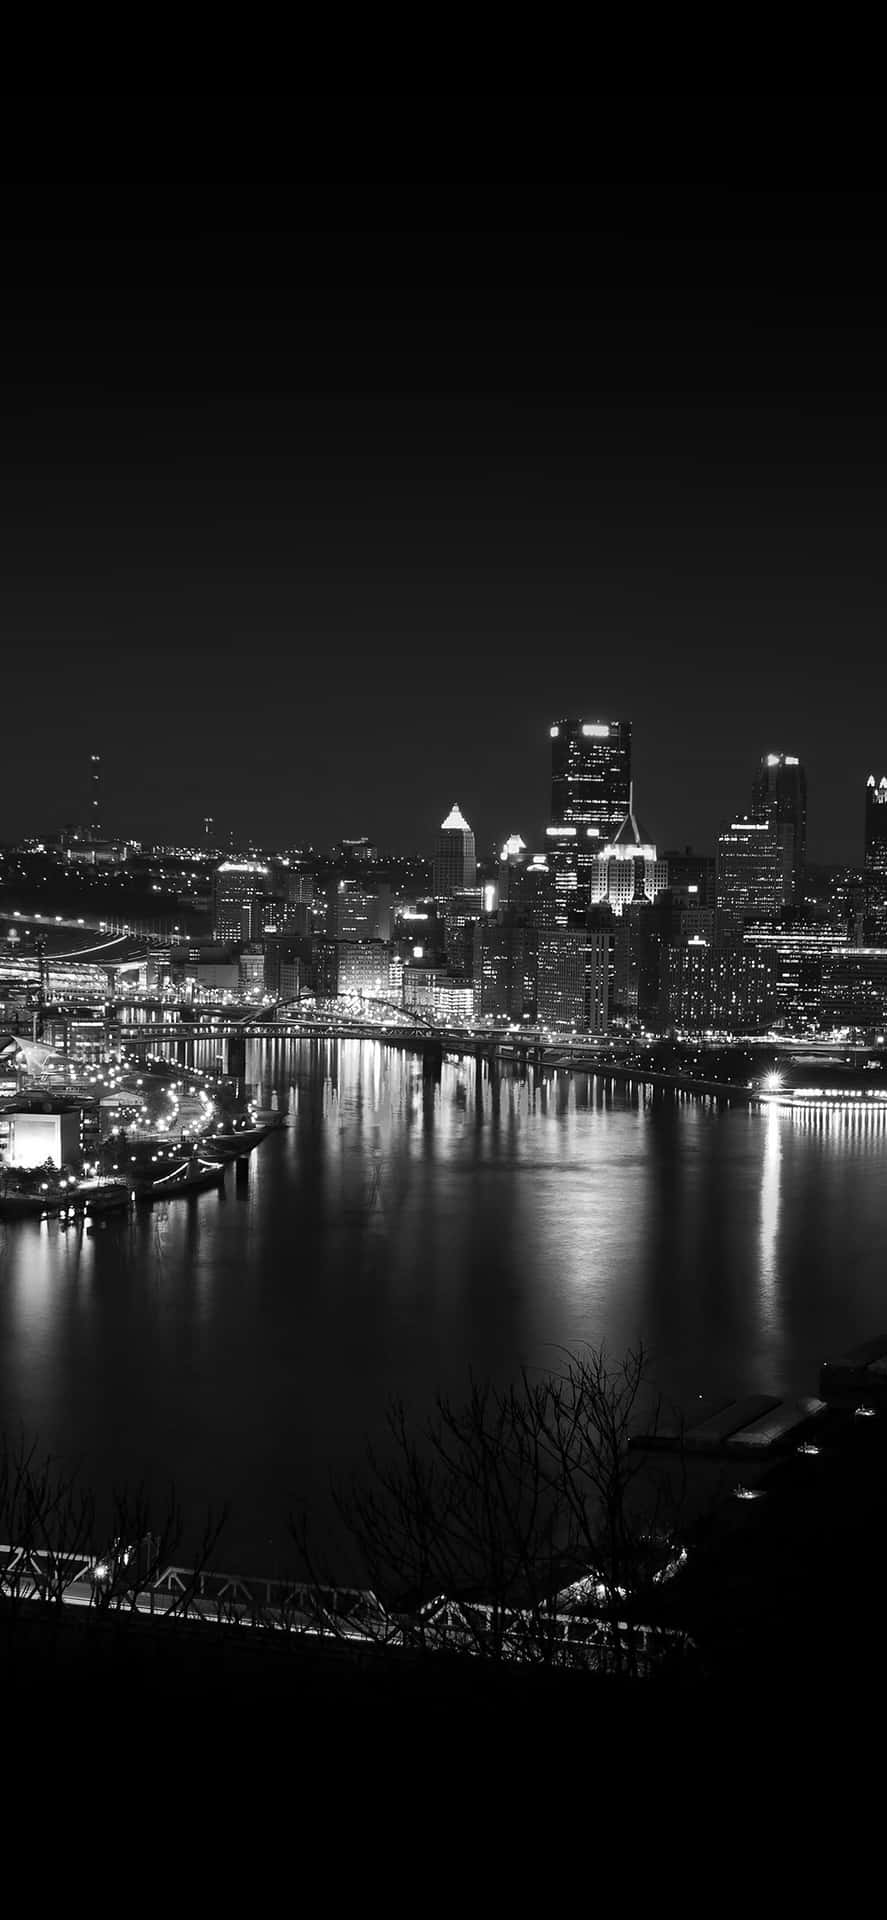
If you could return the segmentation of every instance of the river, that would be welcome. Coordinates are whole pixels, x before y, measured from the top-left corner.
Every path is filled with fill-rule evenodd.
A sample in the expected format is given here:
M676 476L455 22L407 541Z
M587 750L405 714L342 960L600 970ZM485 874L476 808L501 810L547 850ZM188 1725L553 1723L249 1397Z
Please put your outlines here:
M288 1559L288 1514L301 1502L324 1514L330 1473L345 1474L360 1461L365 1436L381 1437L386 1400L399 1393L420 1416L438 1388L458 1395L470 1371L503 1382L520 1369L557 1366L564 1350L603 1340L614 1356L643 1339L664 1396L687 1407L698 1394L814 1391L821 1359L887 1326L887 1121L881 1113L730 1108L692 1097L604 1085L589 1074L526 1075L446 1060L435 1082L416 1056L371 1041L249 1042L247 1080L277 1094L288 1124L254 1151L245 1174L229 1167L223 1191L144 1210L92 1232L51 1222L0 1226L0 1420L8 1433L27 1432L106 1495L112 1484L147 1482L157 1497L170 1480L189 1516L229 1501L224 1562L276 1572Z

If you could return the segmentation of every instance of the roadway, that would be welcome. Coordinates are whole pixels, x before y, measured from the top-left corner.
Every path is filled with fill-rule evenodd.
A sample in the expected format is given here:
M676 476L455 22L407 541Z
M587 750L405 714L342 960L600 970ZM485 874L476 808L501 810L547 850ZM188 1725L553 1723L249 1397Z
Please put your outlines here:
M92 916L73 917L36 911L27 912L18 909L0 913L0 941L7 939L21 928L32 928L44 933L71 931L84 934L95 933L106 936L108 945L128 939L133 939L152 945L180 944L187 939L187 935L178 930L167 934L135 922L106 916L100 919ZM47 957L53 960L84 957L84 949L79 948L69 955L47 951Z

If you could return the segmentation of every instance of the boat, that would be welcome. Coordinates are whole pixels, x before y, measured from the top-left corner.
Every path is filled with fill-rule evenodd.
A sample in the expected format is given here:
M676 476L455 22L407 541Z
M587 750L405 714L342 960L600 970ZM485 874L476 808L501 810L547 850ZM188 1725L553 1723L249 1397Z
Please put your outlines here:
M226 1168L225 1161L203 1159L199 1154L191 1154L167 1171L158 1175L139 1170L132 1175L134 1196L140 1202L171 1198L178 1195L196 1193L222 1184Z
M203 1136L203 1143L214 1158L228 1161L248 1155L272 1130L272 1124L250 1125L234 1124Z
M99 1179L83 1186L74 1197L75 1209L84 1211L89 1218L129 1208L132 1203L132 1191L125 1181L112 1179L104 1180Z

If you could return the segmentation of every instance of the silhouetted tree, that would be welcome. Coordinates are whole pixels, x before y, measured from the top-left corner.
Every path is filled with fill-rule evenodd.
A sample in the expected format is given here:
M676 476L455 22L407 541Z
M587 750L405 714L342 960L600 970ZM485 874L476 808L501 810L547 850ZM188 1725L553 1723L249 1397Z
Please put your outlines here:
M441 1396L425 1426L415 1431L400 1400L389 1408L387 1450L368 1449L366 1469L333 1491L336 1509L368 1586L384 1604L385 1634L424 1648L462 1647L496 1660L572 1665L582 1657L620 1672L636 1672L649 1653L650 1633L641 1616L677 1547L681 1500L673 1487L630 1448L631 1432L648 1379L647 1357L641 1347L613 1366L601 1348L566 1356L562 1372L499 1390L473 1381L462 1407ZM332 1586L329 1570L319 1571L310 1528L303 1517L293 1528L303 1565L319 1591Z

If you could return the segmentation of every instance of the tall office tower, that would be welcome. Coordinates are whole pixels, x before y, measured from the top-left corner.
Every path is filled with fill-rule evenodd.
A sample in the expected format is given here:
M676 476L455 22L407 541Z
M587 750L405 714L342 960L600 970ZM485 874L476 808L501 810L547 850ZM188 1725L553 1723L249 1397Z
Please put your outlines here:
M629 805L616 833L598 850L598 842L591 843L594 849L586 859L591 906L607 904L615 915L621 915L625 907L635 903L650 904L668 886L668 870L666 862L659 858L656 846L641 830L634 814L630 789Z
M870 773L866 786L864 873L865 881L865 913L866 937L874 944L880 945L887 937L887 776L882 775L879 781Z
M783 907L798 909L804 904L807 822L807 796L805 771L797 756L771 753L763 757L753 785L752 813L755 818L772 820L781 857Z
M540 930L537 936L538 969L537 1016L540 1024L583 1032L602 1033L607 1030L609 979L609 932L606 926L583 914L567 925Z
M446 963L455 974L471 973L473 967L474 931L484 910L483 890L480 886L453 893L447 897L442 910Z
M714 856L694 853L693 849L685 846L683 850L666 850L663 856L668 867L668 885L670 890L687 894L692 902L700 908L714 908L716 901L716 865Z
M475 1012L479 1017L505 1021L527 1021L535 1019L537 984L537 933L515 909L506 907L493 918L476 922L474 931L473 970L475 994Z
M611 996L611 1013L621 1020L649 1031L659 1030L663 1023L663 975L669 946L704 928L696 924L700 918L711 927L714 917L713 909L686 910L680 899L668 890L654 906L643 901L627 904L613 923L613 970Z
M777 840L774 820L740 816L722 828L717 841L717 907L743 917L775 915L783 909L783 876L782 849Z
M334 939L350 941L391 941L393 928L393 910L390 885L385 881L365 886L357 881L341 879L334 886L328 897L327 931Z
M504 842L499 854L498 883L498 906L502 908L520 897L521 876L529 857L526 845L520 834L513 834Z
M102 836L101 813L101 758L99 754L91 754L90 759L90 801L89 830L90 838L94 841L100 840Z
M435 899L443 899L454 893L460 893L475 886L477 868L474 832L455 803L451 811L441 824L433 864L433 891Z
M546 829L546 857L552 882L558 924L565 925L570 916L587 904L587 896L580 898L580 854L578 836L586 830L574 824L553 824Z
M552 777L551 823L555 827L575 826L585 830L582 839L598 837L603 843L612 839L629 810L631 777L631 722L563 720L550 726Z
M263 863L253 860L230 860L222 862L216 870L214 878L214 937L217 941L234 942L251 941L260 931L260 906L266 894L269 869Z

